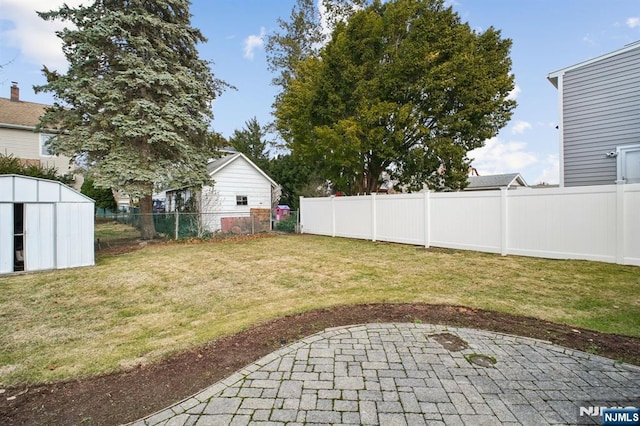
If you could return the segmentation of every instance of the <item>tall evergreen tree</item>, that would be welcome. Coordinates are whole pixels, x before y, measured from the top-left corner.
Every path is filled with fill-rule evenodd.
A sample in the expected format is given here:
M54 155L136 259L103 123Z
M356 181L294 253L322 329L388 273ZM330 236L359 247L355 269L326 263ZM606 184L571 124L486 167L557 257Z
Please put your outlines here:
M270 175L281 187L282 192L280 197L279 204L289 205L292 210L298 210L300 196L313 197L326 196L326 182L311 168L303 162L298 159L294 158L292 154L283 154L270 159L269 170Z
M245 128L239 130L235 130L233 134L229 139L230 144L239 152L244 154L259 167L264 171L268 173L269 163L269 153L267 147L267 141L264 139L265 133L255 116L245 123Z
M118 207L114 197L111 189L107 188L95 188L93 179L86 177L83 182L81 189L81 193L91 198L95 201L95 208L98 209L98 208L116 210Z
M68 71L64 74L44 68L47 83L34 89L53 93L56 101L41 118L40 126L59 129L57 136L50 141L53 152L74 157L89 166L96 186L119 189L133 197L139 197L142 216L141 238L154 238L155 231L151 214L153 187L197 185L209 182L205 164L214 152L206 132L212 116L211 102L227 84L214 78L207 61L199 59L196 43L207 41L200 31L191 26L188 0L96 0L90 5L73 8L66 5L57 10L38 13L44 20L64 20L72 25L57 33L63 42L63 51L69 63Z

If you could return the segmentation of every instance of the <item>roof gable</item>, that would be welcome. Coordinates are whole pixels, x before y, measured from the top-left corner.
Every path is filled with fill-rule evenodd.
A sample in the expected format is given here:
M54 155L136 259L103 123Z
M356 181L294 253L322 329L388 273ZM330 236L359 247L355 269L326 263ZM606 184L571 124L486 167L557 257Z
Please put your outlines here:
M12 101L6 98L0 98L0 127L20 126L32 129L39 123L39 119L45 111L48 105L30 102L20 101Z
M548 74L547 79L558 89L558 81L559 77L563 75L567 72L592 64L629 51L640 48L640 41L637 41L626 45L622 48L578 63L555 71Z
M518 187L518 186L529 187L519 173L512 173L510 174L491 175L483 176L468 176L468 186L464 189L467 190L498 189L503 188Z
M239 161L244 161L250 165L254 169L262 176L269 181L272 186L277 188L279 185L272 179L261 169L254 163L242 153L234 153L236 154L227 155L218 159L212 161L208 163L207 168L209 173L212 178L218 173L225 168L234 162Z

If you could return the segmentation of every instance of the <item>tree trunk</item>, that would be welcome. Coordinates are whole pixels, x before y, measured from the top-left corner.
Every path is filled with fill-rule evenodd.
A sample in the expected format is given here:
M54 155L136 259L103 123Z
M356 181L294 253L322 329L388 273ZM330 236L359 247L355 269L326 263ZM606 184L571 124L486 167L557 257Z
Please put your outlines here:
M156 234L155 229L152 210L153 204L152 196L149 195L141 197L139 202L140 208L140 228L141 238L144 240L149 240L154 238Z

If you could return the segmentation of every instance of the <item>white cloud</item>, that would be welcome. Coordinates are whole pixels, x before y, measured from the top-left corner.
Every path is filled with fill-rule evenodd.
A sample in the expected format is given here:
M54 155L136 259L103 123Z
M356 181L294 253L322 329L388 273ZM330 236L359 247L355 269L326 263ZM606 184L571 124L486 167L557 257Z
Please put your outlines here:
M533 183L528 181L529 184L536 184L543 183L552 184L559 184L559 158L557 154L554 155L548 155L544 162L543 161L544 166L543 170Z
M527 144L523 142L513 141L501 141L498 137L494 137L485 142L485 146L469 152L468 156L473 159L472 165L476 168L481 175L485 175L520 172L525 168L538 162L537 156L532 152L526 150Z
M521 91L520 87L516 84L512 90L507 97L508 100L516 100L517 96L519 95Z
M266 28L262 27L259 35L252 35L248 36L245 40L244 57L248 59L254 59L254 50L262 47L264 43L265 29Z
M517 121L516 121L511 130L512 134L521 134L525 132L525 130L533 128L532 127L532 125L525 121L519 120Z
M321 0L317 0L317 5L319 16L321 31L325 39L325 43L329 41L335 25L339 22L346 22L350 15L363 8L352 2L345 2L337 6L342 7L340 14L336 16L330 16L325 5L325 1ZM384 4L387 0L383 0Z
M640 26L640 17L631 17L626 20L626 23L629 28L634 28Z
M0 32L0 37L7 46L17 48L25 59L39 65L46 65L50 68L62 71L66 67L67 63L62 51L62 42L54 33L70 24L58 21L45 21L37 15L35 11L48 11L57 9L65 3L73 8L88 0L2 0L2 19L12 23Z
M328 40L332 33L332 29L329 23L329 18L327 10L323 1L319 0L317 5L320 19L321 31L325 38Z

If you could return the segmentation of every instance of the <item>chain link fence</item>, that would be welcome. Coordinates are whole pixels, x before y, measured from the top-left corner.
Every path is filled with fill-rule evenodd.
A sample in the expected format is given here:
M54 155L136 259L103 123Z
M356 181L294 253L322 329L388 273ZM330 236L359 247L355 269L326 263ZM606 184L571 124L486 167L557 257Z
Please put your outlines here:
M262 212L255 214L239 212L192 213L182 212L157 212L147 215L153 216L153 222L157 233L172 239L199 238L209 238L219 235L246 235L274 231L290 233L295 233L299 231L299 216L297 211L293 211L289 216L277 219L267 211L266 214ZM96 218L101 219L112 219L117 222L126 224L139 229L144 215L133 209L129 212L115 211L97 209Z

